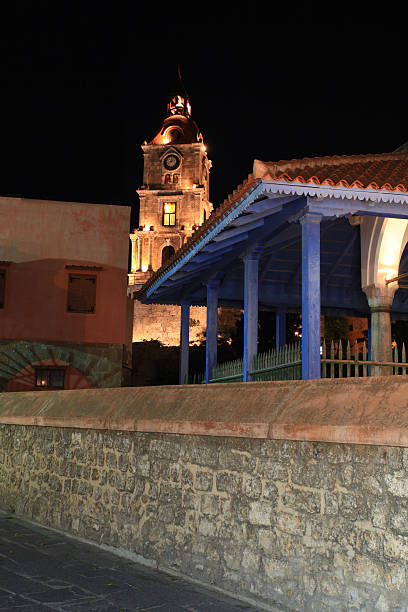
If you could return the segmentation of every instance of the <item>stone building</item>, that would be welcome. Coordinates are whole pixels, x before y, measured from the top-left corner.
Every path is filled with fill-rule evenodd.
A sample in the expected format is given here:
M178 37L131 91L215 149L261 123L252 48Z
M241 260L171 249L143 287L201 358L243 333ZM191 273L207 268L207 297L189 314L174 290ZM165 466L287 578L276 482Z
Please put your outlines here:
M167 262L209 216L213 208L209 198L209 174L211 165L202 136L197 125L191 117L191 108L187 94L176 94L170 98L167 108L167 115L151 141L142 145L144 160L143 185L137 190L140 200L139 226L130 234L131 246L131 267L128 290L129 296L138 291L154 272ZM178 345L179 339L180 307L170 305L143 305L135 299L133 323L133 342L156 339L167 345ZM190 316L191 340L196 342L205 328L206 318L206 309L202 307L192 307Z

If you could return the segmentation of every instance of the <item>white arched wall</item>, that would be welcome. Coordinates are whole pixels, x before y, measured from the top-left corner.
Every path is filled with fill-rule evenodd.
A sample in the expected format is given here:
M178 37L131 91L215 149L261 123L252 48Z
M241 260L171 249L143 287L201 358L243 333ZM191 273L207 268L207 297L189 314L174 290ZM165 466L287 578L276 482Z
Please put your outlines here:
M361 253L361 273L362 289L366 294L371 313L371 335L372 347L375 359L381 361L392 361L391 336L391 325L390 312L395 292L398 288L398 281L387 284L387 280L397 277L402 253L408 240L408 220L402 219L368 216L364 216L359 219L360 223ZM376 374L392 373L377 369Z
M386 218L379 251L376 274L377 274L377 282L386 281L398 275L399 266L402 254L408 239L408 221L404 219Z
M360 228L361 234L361 262L362 284L363 289L372 285L381 286L385 286L387 280L397 276L402 253L408 240L408 221L404 219L373 217L365 216L361 218ZM397 287L397 284L395 284L394 291Z

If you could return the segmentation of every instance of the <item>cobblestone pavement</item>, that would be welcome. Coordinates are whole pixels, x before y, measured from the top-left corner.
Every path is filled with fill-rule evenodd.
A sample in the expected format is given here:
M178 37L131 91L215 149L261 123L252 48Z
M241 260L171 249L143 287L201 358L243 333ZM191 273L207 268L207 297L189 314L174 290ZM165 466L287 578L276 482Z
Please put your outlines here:
M141 565L60 534L18 519L13 516L0 512L0 610L32 612L52 610L71 612L113 611L118 612L143 611L173 612L222 612L254 611L260 609L207 590L189 582Z

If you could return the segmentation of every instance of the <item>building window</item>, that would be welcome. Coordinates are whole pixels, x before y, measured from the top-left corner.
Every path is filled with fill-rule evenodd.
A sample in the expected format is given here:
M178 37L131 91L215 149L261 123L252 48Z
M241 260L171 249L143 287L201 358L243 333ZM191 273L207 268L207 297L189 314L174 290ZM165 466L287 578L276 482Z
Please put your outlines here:
M0 309L4 308L5 296L5 288L6 274L6 270L0 269Z
M59 367L35 367L35 387L45 389L63 389L65 384L65 374L66 368Z
M163 225L166 226L174 226L176 223L176 202L164 202L163 205Z
M79 313L94 313L95 309L96 295L96 275L74 275L70 274L68 282L68 291L67 308L68 312Z
M167 184L177 184L179 183L180 175L178 174L169 174L169 173L164 175L164 183Z

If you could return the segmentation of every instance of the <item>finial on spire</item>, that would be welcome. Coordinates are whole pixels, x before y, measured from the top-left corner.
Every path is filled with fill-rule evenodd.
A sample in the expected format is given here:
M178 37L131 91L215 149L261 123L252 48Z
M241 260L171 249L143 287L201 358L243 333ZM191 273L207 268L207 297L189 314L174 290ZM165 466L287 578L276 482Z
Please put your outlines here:
M183 115L190 119L191 113L191 106L189 102L189 97L183 82L182 79L180 66L178 66L177 69L179 81L179 85L177 88L175 95L172 95L168 104L167 108L169 115Z
M181 69L179 64L178 67L178 74L179 80L185 96L186 100L189 100L189 97L183 82L181 74Z

